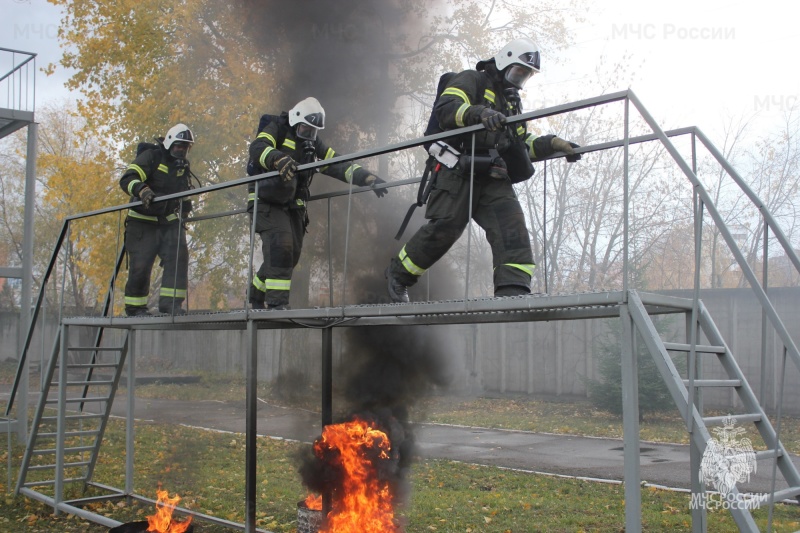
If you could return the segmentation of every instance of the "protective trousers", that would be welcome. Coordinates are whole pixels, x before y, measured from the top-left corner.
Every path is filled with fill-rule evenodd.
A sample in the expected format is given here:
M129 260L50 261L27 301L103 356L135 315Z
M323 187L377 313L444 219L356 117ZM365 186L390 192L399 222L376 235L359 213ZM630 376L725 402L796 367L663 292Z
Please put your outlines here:
M170 313L180 308L187 294L188 276L188 252L185 231L181 223L177 221L166 224L158 224L129 218L126 220L125 243L129 265L129 274L125 289L125 305L127 314L134 314L136 310L147 308L151 273L156 257L160 258L163 271L158 308L162 313Z
M534 264L529 236L523 212L512 186L508 180L493 179L483 175L476 175L472 195L472 217L484 231L493 254L494 280L495 291L501 287L516 286L529 293ZM426 216L429 222L420 228L405 245L398 256L392 259L390 267L393 276L406 286L413 286L422 274L442 257L461 236L469 221L470 191L469 175L461 171L442 168L427 204Z
M261 236L263 261L256 274L250 287L249 300L251 304L265 304L270 307L285 306L289 303L292 273L300 258L305 230L305 209L293 209L267 204L259 204L255 230Z

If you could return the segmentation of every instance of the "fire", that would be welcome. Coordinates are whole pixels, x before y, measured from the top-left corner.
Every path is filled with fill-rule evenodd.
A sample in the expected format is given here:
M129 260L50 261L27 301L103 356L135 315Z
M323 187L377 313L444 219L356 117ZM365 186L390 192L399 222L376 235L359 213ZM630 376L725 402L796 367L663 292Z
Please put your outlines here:
M147 517L148 523L147 532L166 533L184 533L189 527L193 518L191 516L185 522L172 522L172 515L175 508L181 499L177 494L173 498L169 498L168 491L158 489L157 494L156 514Z
M321 436L314 444L315 455L341 471L341 484L333 489L331 511L328 515L326 525L318 533L396 533L398 529L394 522L393 499L388 481L379 477L378 467L379 463L390 459L391 444L387 434L371 426L367 421L356 418L349 422L326 426Z
M307 508L313 510L322 510L322 496L314 494L309 494L305 500L304 503Z

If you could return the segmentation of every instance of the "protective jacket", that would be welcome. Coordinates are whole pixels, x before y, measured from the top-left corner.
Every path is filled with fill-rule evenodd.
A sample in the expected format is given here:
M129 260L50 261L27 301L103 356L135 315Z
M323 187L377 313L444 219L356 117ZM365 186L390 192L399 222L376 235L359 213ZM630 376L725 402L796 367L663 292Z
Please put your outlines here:
M465 70L453 76L437 102L434 112L443 131L480 123L479 115L484 106L500 112L507 116L513 116L522 113L521 103L516 99L513 91L507 93L500 74L492 61L482 61L477 64L478 70ZM509 152L516 137L526 144L529 158L534 160L554 154L550 143L551 135L539 137L527 132L526 123L518 123L512 132L510 127L496 131L482 130L476 133L476 155L487 155L490 149L496 149L511 169L513 165ZM462 153L467 153L471 148L471 133L448 141L454 148Z
M188 277L188 251L184 226L178 223L180 207L184 216L192 210L191 199L171 199L163 202L153 202L147 210L141 205L129 209L126 221L125 244L129 262L129 274L125 289L125 307L128 315L136 315L146 311L147 307L152 268L156 258L160 258L164 273L159 294L159 311L166 313L178 311L187 295ZM173 158L166 149L162 146L141 152L128 167L120 179L120 185L123 191L131 196L132 201L140 199L140 192L148 186L157 197L186 191L191 188L189 180L190 172L188 160Z
M405 287L412 287L421 276L449 250L462 234L471 216L484 230L493 254L493 272L495 291L512 286L520 293L527 293L535 266L524 215L511 182L529 178L533 171L530 160L533 155L545 155L545 143L527 133L524 123L519 123L512 132L510 126L496 131L482 130L475 132L475 164L471 165L468 157L462 156L453 169L440 165L427 205L425 217L429 222L418 229L390 264L388 275ZM463 71L451 77L438 99L434 111L441 129L445 131L481 123L480 114L487 106L510 117L522 111L517 101L510 101L515 92L505 93L501 76L492 62L480 62L477 70ZM506 163L510 179L493 179L489 163L480 168L476 161L496 158L498 154ZM472 143L470 134L450 139L446 142L463 154L470 154ZM527 175L512 177L512 162L519 162L520 157L525 164ZM474 167L474 180L470 181L471 171Z
M157 197L186 191L190 189L190 168L187 160L173 158L164 147L142 151L127 168L120 180L120 185L123 191L131 196L131 201L140 200L139 195L144 187L149 187ZM181 207L180 199L172 199L165 202L153 202L147 210L141 205L128 210L128 217L156 224L165 224L172 223L178 220L178 211ZM188 214L192 209L191 199L183 199L183 215Z
M335 151L318 138L314 142L297 137L293 128L288 125L288 112L283 112L278 118L266 115L261 120L262 125L255 140L251 144L249 150L250 160L248 166L248 175L255 175L274 170L271 164L277 150L289 156L299 164L303 164L321 160L331 159L337 155ZM266 203L291 208L303 208L310 195L309 190L312 175L310 171L297 173L291 181L284 181L278 176L263 179L258 182L259 204ZM316 172L322 173L343 182L363 187L364 179L372 173L353 162L343 162L317 168ZM252 212L252 207L255 196L255 183L249 183L248 188L248 210Z

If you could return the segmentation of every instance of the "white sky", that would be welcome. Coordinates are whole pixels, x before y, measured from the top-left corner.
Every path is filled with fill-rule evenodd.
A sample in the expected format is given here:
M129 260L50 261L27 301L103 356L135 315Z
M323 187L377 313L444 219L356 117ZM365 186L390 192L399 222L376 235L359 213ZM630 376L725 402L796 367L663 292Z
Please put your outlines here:
M696 125L709 134L720 128L726 116L756 116L754 124L764 128L779 118L782 110L794 103L800 105L800 70L795 59L800 51L800 2L790 0L728 1L714 0L671 0L667 2L649 2L638 0L599 0L576 29L575 45L566 51L563 64L548 73L544 57L542 75L528 83L539 83L539 88L554 94L568 93L572 99L592 97L586 85L586 77L592 78L601 56L605 56L605 64L612 65L632 53L629 65L637 68L630 74L630 87L663 127L671 128ZM611 91L627 89L627 81L611 87Z
M639 0L597 0L585 16L586 22L575 26L575 45L562 54L563 64L549 64L544 56L542 74L529 82L527 100L539 106L559 104L569 100L598 96L587 86L602 55L609 66L618 62L628 53L633 55L629 65L637 69L631 73L631 88L664 128L697 125L709 134L719 129L725 116L757 115L756 124L765 129L779 118L781 111L793 103L800 103L800 69L797 64L800 51L800 2L793 0L728 1L714 0L671 0L667 2L647 2ZM61 52L56 35L61 16L58 9L44 0L0 0L0 46L37 53L37 68L59 60ZM38 73L36 89L37 107L55 99L71 96L63 86L68 74L59 68L57 75L48 77ZM627 89L627 82L620 82L612 91ZM0 64L4 74L8 65Z

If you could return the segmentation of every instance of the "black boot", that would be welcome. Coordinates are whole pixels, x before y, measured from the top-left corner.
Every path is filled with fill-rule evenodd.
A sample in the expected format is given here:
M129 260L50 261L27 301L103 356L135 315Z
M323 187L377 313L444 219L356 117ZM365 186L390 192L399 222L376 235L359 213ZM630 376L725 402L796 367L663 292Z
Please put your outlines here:
M385 274L388 284L388 292L392 301L396 303L409 303L410 301L408 293L408 287L404 285L397 279L393 275L391 271L391 267L387 267Z
M508 285L499 287L495 290L494 297L503 297L524 296L530 294L530 290L525 287L517 285Z
M266 309L266 307L263 301L251 300L249 300L250 309L255 310L262 310Z
M132 307L134 306L130 306L125 309L127 316L132 317L147 317L152 316L146 307L138 306Z

